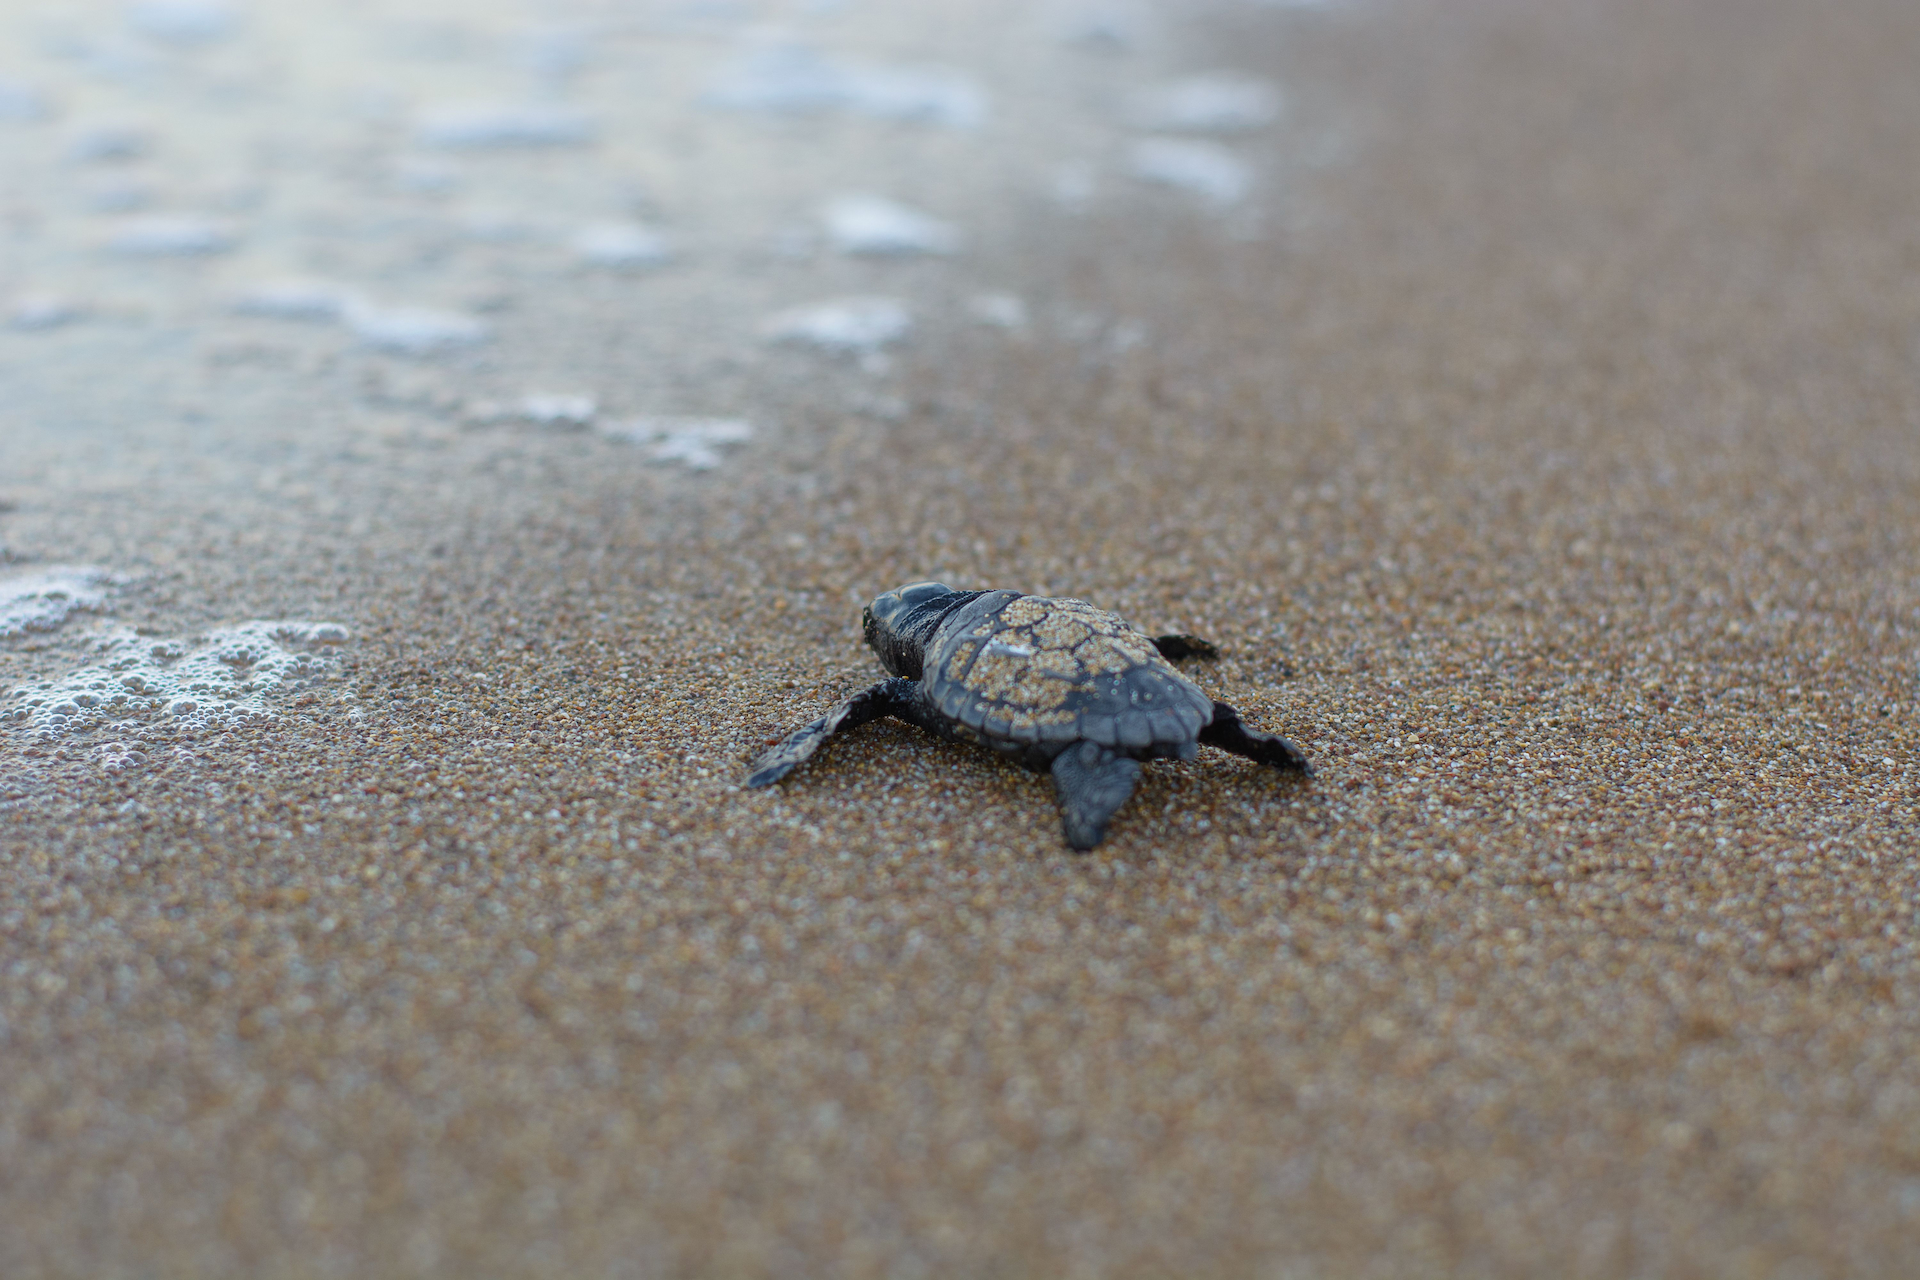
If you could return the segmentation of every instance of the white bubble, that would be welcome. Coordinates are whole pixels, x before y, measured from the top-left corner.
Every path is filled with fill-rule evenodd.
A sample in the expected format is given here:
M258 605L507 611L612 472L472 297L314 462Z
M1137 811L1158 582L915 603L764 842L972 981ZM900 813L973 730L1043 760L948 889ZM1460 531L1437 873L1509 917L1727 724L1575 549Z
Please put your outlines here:
M558 24L544 24L522 33L515 42L517 58L535 75L547 81L563 81L578 73L586 64L593 44L593 32L588 28L576 25Z
M1120 52L1130 50L1140 42L1137 16L1105 8L1097 8L1070 13L1061 22L1058 28L1059 39L1068 46L1104 52Z
M781 41L757 41L737 56L714 80L704 98L708 104L724 108L786 114L807 114L832 109L843 109L880 118L961 128L977 127L986 116L986 95L969 76L944 67L850 63L829 59L807 45Z
M1150 138L1136 142L1129 155L1131 172L1140 179L1190 192L1219 207L1231 206L1244 199L1252 187L1252 170L1245 162L1217 143L1184 139Z
M44 95L27 84L0 76L0 121L29 122L45 119L51 114L50 104Z
M668 241L657 231L641 224L628 222L595 223L582 229L573 237L572 247L583 262L595 266L620 268L662 265L671 260L672 252Z
M1174 132L1227 133L1252 131L1272 123L1280 114L1281 98L1277 87L1265 80L1233 72L1213 72L1173 81L1146 90L1134 97L1128 114L1136 127Z
M483 322L463 314L428 308L384 306L370 301L344 285L323 281L294 279L260 284L239 294L232 303L236 311L243 314L289 320L340 321L367 347L397 355L426 356L483 343L491 334Z
M230 36L238 28L239 16L230 6L213 0L139 0L127 7L128 22L142 35L175 44L188 45L214 42Z
M846 101L851 110L882 118L963 128L978 127L988 113L986 96L971 79L958 72L938 67L886 66L857 66L846 68Z
M466 211L455 220L459 230L466 238L481 242L505 244L529 242L545 238L549 233L541 221L512 210L483 208Z
M1071 213L1083 212L1092 201L1097 191L1098 175L1096 167L1090 161L1076 160L1062 163L1053 171L1049 185L1049 194L1065 210Z
M1061 333L1072 341L1082 344L1105 356L1120 355L1145 345L1151 338L1151 331L1142 321L1111 317L1093 312L1073 312L1061 318Z
M70 159L83 162L123 161L139 159L149 154L155 144L151 132L137 124L121 122L97 124L82 128L73 135L66 148Z
M0 638L14 637L31 631L50 631L62 625L74 612L97 612L106 606L109 588L117 582L115 576L102 569L87 567L53 567L0 579Z
M484 401L470 403L465 410L465 419L474 424L493 424L521 422L548 428L582 428L593 425L599 411L598 401L591 395L575 393L533 393L511 403Z
M809 46L780 42L757 42L735 57L711 83L704 100L711 105L738 110L754 110L788 114L810 113L840 105L844 97L841 75L837 68Z
M86 310L80 303L68 298L52 294L22 294L13 299L7 304L6 323L15 329L36 330L49 329L77 321L85 316Z
M95 747L90 756L102 770L109 773L117 773L138 768L147 763L149 757L137 745L126 742L111 742Z
M1017 296L1004 293L977 294L969 300L967 306L968 314L979 324L1011 331L1023 330L1029 325L1029 311L1023 300Z
M355 303L346 309L345 318L353 333L366 345L374 349L402 355L428 355L478 344L487 340L491 333L483 323L463 314L423 308L384 308L364 303Z
M891 200L868 195L849 194L832 200L824 207L822 215L829 237L838 249L848 254L876 256L939 255L955 253L960 245L960 235L953 225Z
M598 402L591 395L569 394L532 394L523 398L516 407L516 416L540 426L581 428L591 425L598 411Z
M126 220L118 226L108 239L107 245L114 252L130 256L202 256L223 253L235 247L238 237L232 225L223 221L184 215L156 215Z
M396 187L405 191L426 195L444 195L460 185L461 173L453 164L436 159L404 158L395 162L392 172L392 179Z
M650 456L657 461L680 463L695 471L713 469L722 462L719 446L743 443L753 436L753 426L743 419L652 416L601 426L601 433L613 438L651 445Z
M596 130L593 118L579 109L553 104L476 104L453 105L428 111L419 117L414 136L422 145L445 148L470 149L544 147L586 144L594 139Z
M355 294L344 286L317 280L288 279L261 283L243 292L234 299L233 308L237 313L282 319L331 321L340 319L356 302Z
M820 234L814 226L805 222L795 221L780 225L769 232L764 241L764 251L773 258L789 261L805 261L813 257L820 245Z
M911 312L903 301L887 297L857 296L833 299L776 313L764 322L761 332L770 340L795 343L855 355L869 355L904 339L914 327Z
M156 189L152 183L141 178L115 174L82 186L82 197L88 211L103 213L126 213L148 208L156 200Z
M1151 331L1143 322L1132 320L1121 320L1114 323L1107 332L1105 346L1109 353L1122 354L1143 347L1151 339Z
M192 639L154 640L121 628L101 642L101 660L58 679L22 684L0 701L0 722L12 723L39 741L50 742L110 727L123 734L149 727L176 727L193 733L237 720L271 715L266 701L285 687L324 677L338 665L320 649L336 647L347 639L346 629L336 624L290 621L253 621Z

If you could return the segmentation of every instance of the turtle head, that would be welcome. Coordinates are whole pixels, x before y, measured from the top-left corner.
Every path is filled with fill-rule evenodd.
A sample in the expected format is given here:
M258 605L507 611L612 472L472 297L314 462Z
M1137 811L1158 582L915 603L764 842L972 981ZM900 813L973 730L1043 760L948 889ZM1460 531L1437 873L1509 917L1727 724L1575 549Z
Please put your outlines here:
M980 593L957 591L939 582L918 582L894 589L874 599L863 611L864 636L890 674L916 680L921 678L924 649L947 614Z

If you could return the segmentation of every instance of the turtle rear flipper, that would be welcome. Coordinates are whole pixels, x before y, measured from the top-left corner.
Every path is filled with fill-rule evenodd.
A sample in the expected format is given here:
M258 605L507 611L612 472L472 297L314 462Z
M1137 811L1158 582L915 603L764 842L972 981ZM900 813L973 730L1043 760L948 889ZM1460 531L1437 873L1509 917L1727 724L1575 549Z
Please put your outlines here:
M909 719L917 686L913 680L892 677L844 700L822 717L795 730L754 761L744 785L750 788L765 787L777 782L810 757L826 739L839 732L891 715Z
M1176 662L1191 658L1214 660L1219 658L1219 650L1213 643L1196 636L1181 634L1171 634L1153 638L1152 643L1161 655L1169 661Z
M1236 709L1225 703L1215 700L1212 722L1201 730L1198 737L1199 742L1251 759L1258 763L1312 776L1312 768L1305 755L1287 738L1250 729L1245 725Z
M1079 851L1091 850L1103 839L1110 818L1129 798L1142 768L1138 761L1118 754L1091 741L1083 741L1056 755L1051 770L1062 812L1064 832L1069 845Z

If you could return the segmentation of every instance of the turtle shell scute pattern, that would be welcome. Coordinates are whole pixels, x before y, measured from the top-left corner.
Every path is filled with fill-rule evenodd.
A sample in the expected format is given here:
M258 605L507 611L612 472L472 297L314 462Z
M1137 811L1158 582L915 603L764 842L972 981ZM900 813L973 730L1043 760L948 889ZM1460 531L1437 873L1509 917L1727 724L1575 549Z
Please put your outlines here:
M1212 700L1161 657L1151 640L1114 615L1079 600L1022 596L934 641L925 677L929 695L942 714L990 739L1016 743L1065 742L1085 739L1120 749L1191 743L1212 718Z

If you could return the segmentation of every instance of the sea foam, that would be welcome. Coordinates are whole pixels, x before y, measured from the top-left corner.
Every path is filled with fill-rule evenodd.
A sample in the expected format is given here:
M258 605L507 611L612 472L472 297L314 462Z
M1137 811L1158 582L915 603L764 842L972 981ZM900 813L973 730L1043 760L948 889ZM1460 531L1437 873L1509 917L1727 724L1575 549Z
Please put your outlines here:
M460 313L413 307L388 308L356 302L345 310L344 317L351 331L369 348L394 354L416 356L430 355L483 343L490 337L490 330L483 322Z
M1253 131L1276 121L1283 105L1278 88L1269 81L1233 72L1213 72L1180 79L1147 89L1134 97L1128 112L1132 123L1141 128L1174 132L1228 133Z
M721 465L720 446L741 444L753 436L752 424L742 419L661 416L651 416L602 426L600 431L609 437L649 445L651 458L661 462L676 462L694 470L709 470Z
M127 7L127 20L136 32L149 38L181 46L208 44L229 38L239 27L239 16L231 6L212 0L139 0Z
M83 319L87 314L87 307L76 300L56 294L22 294L8 301L5 308L7 324L12 328L24 330L43 330L55 328Z
M953 225L897 202L871 195L849 194L828 201L822 212L823 222L834 245L845 254L872 256L946 255L958 251L961 236Z
M128 219L116 229L107 242L108 248L121 255L143 257L195 257L229 252L237 244L238 236L232 225L224 221L185 215L155 215Z
M507 104L477 103L440 107L424 113L416 123L415 138L421 145L452 149L490 149L581 145L592 141L597 133L594 118L579 109L550 104Z
M233 298L233 309L240 314L292 320L335 321L343 317L357 302L357 294L344 286L321 280L287 279L261 282Z
M12 638L31 632L55 630L76 612L95 612L104 608L116 577L104 570L90 567L53 567L0 579L0 638Z
M0 77L0 121L36 121L44 119L51 115L51 108L46 97L30 85L4 77Z
M713 81L703 99L710 105L728 109L795 115L838 109L879 118L959 128L976 128L987 115L987 96L970 77L945 67L849 62L828 58L809 46L795 43L758 43L739 54Z
M1147 138L1135 143L1129 155L1130 170L1139 179L1193 193L1218 208L1240 203L1252 189L1253 171L1245 162L1218 143L1174 138Z
M904 302L890 297L854 296L828 300L775 313L762 324L762 335L773 341L805 345L853 355L870 355L907 337L913 326L912 314Z
M582 263L592 266L616 268L644 267L663 265L672 259L672 247L661 233L642 224L629 222L606 222L589 225L577 231L570 244Z
M253 621L188 639L155 639L121 628L100 640L100 659L61 678L22 684L0 701L0 721L42 745L107 730L123 736L165 730L189 736L233 722L272 715L267 702L276 694L324 679L337 665L331 654L350 638L347 629L336 624L293 621Z

